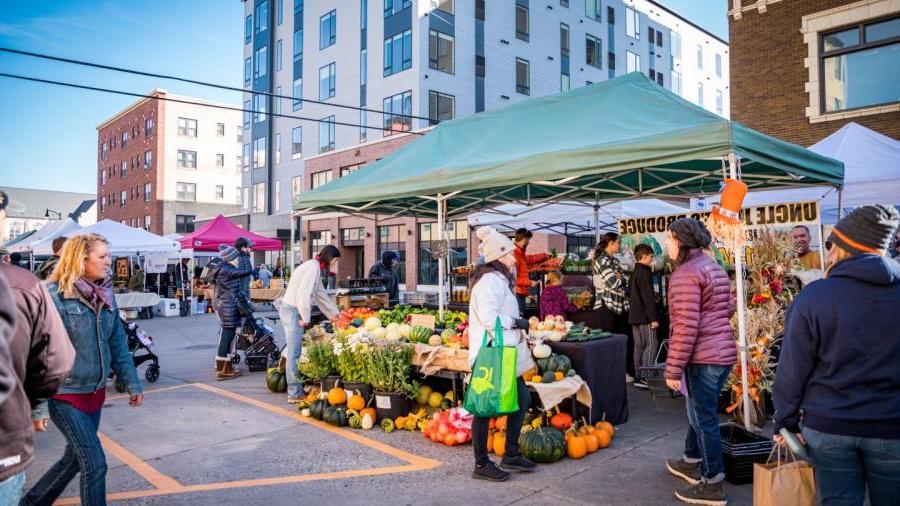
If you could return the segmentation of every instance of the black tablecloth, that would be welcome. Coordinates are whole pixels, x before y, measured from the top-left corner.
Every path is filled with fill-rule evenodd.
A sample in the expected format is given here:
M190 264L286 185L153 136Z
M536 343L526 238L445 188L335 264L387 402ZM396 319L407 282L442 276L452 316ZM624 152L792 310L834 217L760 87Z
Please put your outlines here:
M553 351L569 357L575 370L586 382L592 394L593 404L590 415L590 423L595 423L601 420L605 414L606 420L615 425L625 423L628 418L627 393L625 380L626 348L627 336L616 334L608 338L579 343L567 342L547 342ZM575 415L588 418L588 413Z

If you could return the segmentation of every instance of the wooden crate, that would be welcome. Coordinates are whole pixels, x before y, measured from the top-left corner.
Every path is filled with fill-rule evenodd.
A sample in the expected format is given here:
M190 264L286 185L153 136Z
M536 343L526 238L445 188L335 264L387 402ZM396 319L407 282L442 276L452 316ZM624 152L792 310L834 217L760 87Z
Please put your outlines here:
M365 307L372 309L378 309L387 307L389 301L388 294L382 293L377 294L355 295L344 294L346 295L336 295L336 303L340 309L344 310L352 308Z

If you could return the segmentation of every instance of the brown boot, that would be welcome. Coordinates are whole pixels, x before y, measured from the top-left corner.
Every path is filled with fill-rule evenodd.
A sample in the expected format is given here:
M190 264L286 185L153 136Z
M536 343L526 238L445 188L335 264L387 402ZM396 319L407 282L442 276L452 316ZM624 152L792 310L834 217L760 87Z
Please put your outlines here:
M235 371L234 370L230 361L226 360L227 361L221 361L222 365L222 369L217 372L217 379L219 381L232 379L240 376L240 373Z
M216 359L216 372L218 373L222 371L224 367L224 360L218 359Z

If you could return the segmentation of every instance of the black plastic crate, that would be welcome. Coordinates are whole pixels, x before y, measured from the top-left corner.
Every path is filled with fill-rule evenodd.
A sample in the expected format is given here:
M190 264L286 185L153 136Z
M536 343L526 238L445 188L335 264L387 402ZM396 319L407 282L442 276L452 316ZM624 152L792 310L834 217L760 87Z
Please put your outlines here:
M730 483L738 485L753 483L753 468L756 463L765 464L774 446L774 441L748 431L741 426L733 423L719 425L722 439L723 460L726 478Z

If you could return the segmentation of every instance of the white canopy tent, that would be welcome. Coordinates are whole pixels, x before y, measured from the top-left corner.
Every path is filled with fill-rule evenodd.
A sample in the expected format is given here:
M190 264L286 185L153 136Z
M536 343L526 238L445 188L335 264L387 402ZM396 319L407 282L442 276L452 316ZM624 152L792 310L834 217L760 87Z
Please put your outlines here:
M10 253L20 252L18 253L31 252L34 256L47 255L52 255L52 241L58 237L72 235L73 232L81 228L75 221L68 217L64 220L52 221L24 240L11 246L9 249Z
M170 240L139 228L132 227L107 219L76 231L72 235L80 235L90 233L95 233L103 236L109 241L111 254L115 256L133 256L156 253L169 253L179 251L180 245L179 241Z

